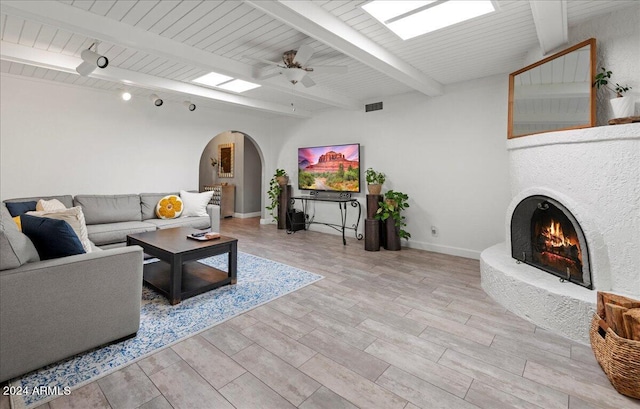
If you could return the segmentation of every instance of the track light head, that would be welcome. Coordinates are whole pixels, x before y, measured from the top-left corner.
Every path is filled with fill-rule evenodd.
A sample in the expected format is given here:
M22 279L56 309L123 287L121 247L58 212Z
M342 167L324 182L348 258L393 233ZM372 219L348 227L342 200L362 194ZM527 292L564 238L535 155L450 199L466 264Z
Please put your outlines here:
M151 94L149 97L149 98L153 103L156 107L158 107L162 106L163 102L163 101L159 96L155 94Z
M184 101L183 104L189 111L195 111L196 107L196 105L189 101Z
M99 68L106 68L109 62L107 57L101 55L89 49L82 51L81 56L84 62L90 63L94 65Z
M82 76L87 76L93 72L95 70L96 66L90 63L84 62L83 62L76 68L76 72Z
M81 52L81 57L83 61L75 70L82 76L87 76L93 72L96 67L102 68L106 68L109 62L107 57L101 55L97 53L97 47L98 43L94 42L89 48ZM95 46L95 51L90 50Z

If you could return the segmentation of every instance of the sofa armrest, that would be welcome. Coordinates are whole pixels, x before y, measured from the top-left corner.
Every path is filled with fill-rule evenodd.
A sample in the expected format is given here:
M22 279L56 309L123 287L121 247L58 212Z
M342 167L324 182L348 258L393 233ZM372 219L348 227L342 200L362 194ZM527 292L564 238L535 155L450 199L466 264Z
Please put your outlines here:
M142 286L142 271L143 251L138 245L25 264L15 269L0 272L0 374L0 382L87 350L135 333L139 329Z
M212 204L208 205L207 206L207 213L209 214L211 221L211 231L218 232L220 232L220 206L216 205L210 205Z

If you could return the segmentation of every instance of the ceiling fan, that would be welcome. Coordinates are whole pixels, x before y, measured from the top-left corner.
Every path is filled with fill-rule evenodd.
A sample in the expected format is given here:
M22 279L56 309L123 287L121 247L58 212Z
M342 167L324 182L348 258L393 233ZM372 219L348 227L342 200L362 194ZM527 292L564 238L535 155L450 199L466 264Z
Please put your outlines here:
M308 73L325 73L346 74L348 69L347 66L318 66L310 67L306 65L309 60L315 51L312 47L305 45L301 45L298 50L291 50L283 53L282 62L276 62L264 59L259 59L247 56L249 58L274 66L278 67L277 71L269 70L262 70L263 75L259 75L259 79L267 79L281 74L285 76L289 82L295 85L299 82L308 88L316 84L309 76Z

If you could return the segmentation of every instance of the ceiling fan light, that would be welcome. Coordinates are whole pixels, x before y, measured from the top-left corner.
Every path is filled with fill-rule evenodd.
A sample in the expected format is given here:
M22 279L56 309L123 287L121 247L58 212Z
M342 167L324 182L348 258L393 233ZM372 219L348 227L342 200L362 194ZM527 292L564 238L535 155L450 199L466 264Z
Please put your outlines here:
M291 68L284 70L283 74L284 74L288 81L294 84L302 80L307 73L305 70L298 68Z

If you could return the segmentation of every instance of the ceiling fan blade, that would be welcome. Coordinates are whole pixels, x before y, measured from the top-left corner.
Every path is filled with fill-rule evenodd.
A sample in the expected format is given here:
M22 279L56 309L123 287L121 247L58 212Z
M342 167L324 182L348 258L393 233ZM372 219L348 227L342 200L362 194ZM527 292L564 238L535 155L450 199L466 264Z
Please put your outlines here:
M281 62L277 62L264 59L252 57L251 56L243 55L243 57L249 59L263 63L271 65L275 65L280 66L281 64Z
M294 59L294 62L299 64L303 66L307 63L315 51L313 48L307 45L304 45L300 46L296 53L296 55Z
M315 66L314 67L310 67L307 69L313 70L310 72L321 74L345 74L349 71L347 66Z
M280 71L274 71L272 72L263 74L258 77L259 80L263 80L278 76L282 74L282 72Z
M262 80L269 78L274 77L282 72L282 70L279 66L275 66L269 65L271 66L264 67L260 69L254 69L254 78Z
M305 75L300 82L306 87L311 87L315 85L315 82L308 76L310 75Z

